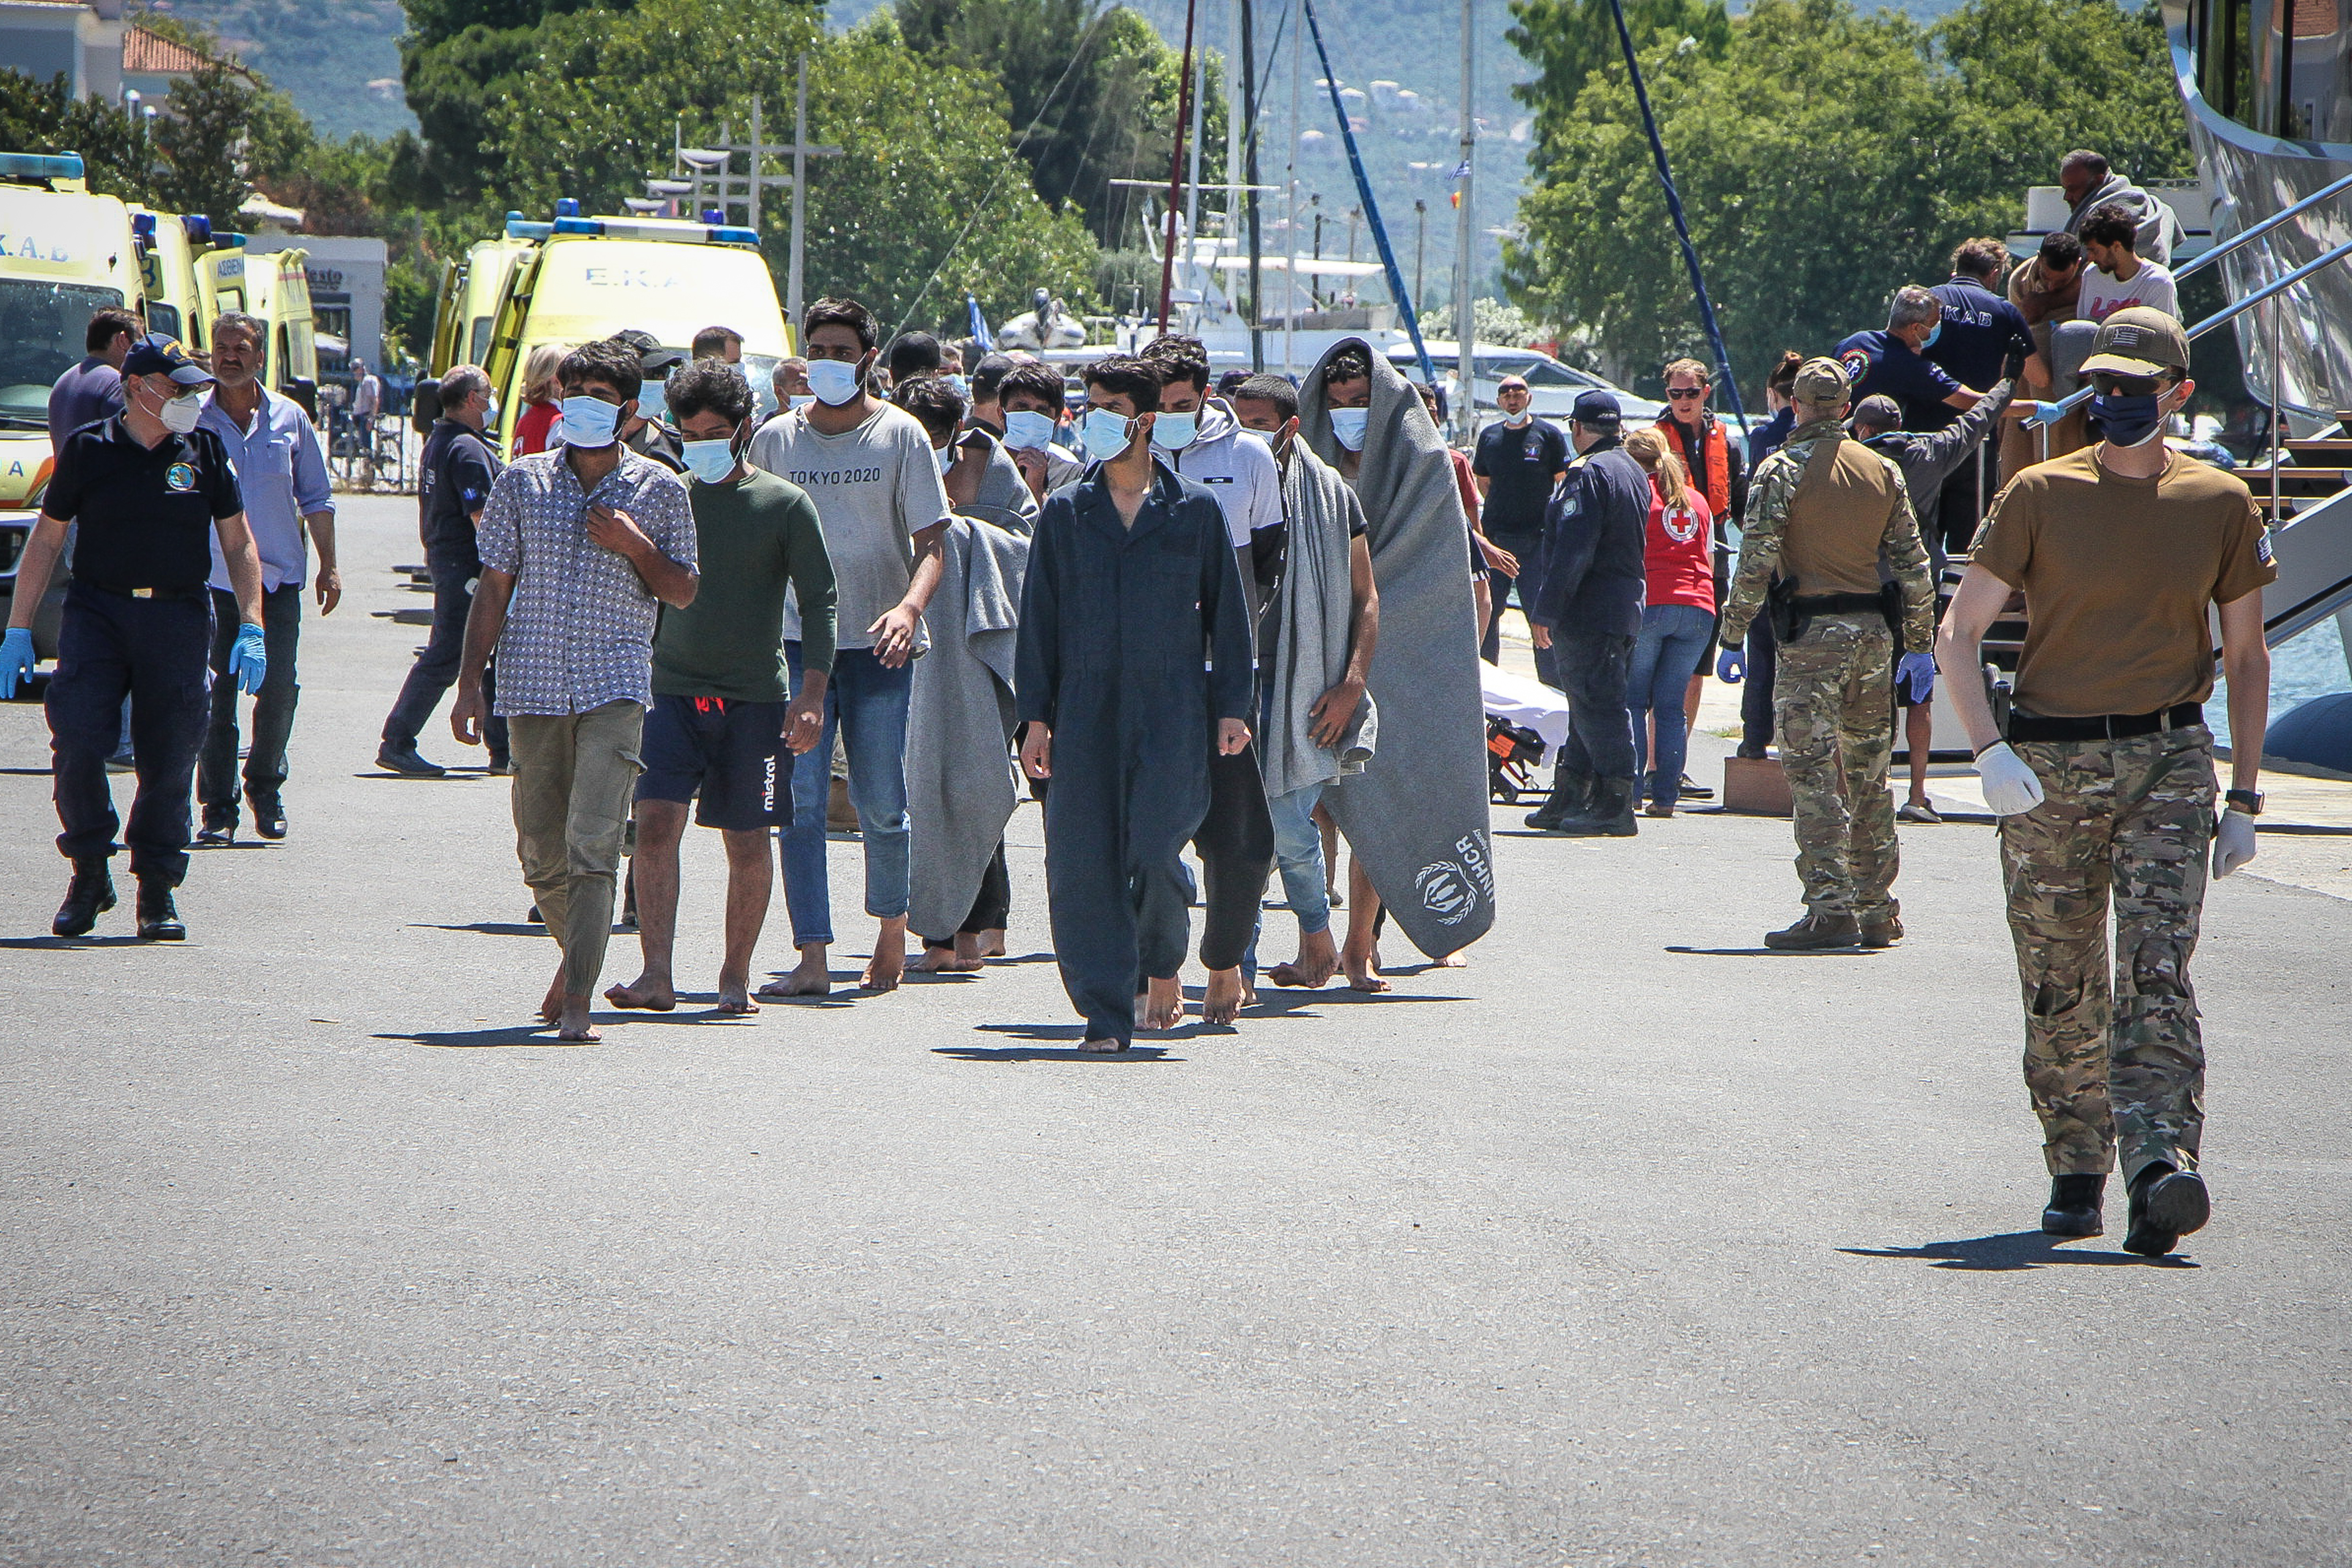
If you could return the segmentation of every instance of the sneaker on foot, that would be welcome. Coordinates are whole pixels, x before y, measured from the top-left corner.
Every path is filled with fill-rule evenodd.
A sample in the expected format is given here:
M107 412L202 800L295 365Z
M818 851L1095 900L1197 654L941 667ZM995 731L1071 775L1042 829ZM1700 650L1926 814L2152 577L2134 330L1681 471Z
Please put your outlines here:
M1827 915L1810 912L1790 927L1766 933L1764 945L1775 951L1820 951L1857 946L1862 937L1857 922L1850 915Z
M1888 914L1882 916L1863 918L1858 921L1862 946L1873 949L1885 949L1902 942L1905 932L1899 915Z
M1906 802L1896 813L1898 822L1923 825L1941 825L1944 820L1929 802Z

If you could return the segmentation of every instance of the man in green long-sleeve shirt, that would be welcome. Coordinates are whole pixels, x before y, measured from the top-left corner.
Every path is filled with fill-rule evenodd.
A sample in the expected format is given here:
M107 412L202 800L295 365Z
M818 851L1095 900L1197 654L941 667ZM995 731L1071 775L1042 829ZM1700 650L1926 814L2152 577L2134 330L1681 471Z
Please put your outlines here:
M789 762L780 788L780 745L796 755L816 744L835 640L835 581L814 506L802 488L742 462L755 401L739 368L709 359L678 370L666 388L670 418L684 436L691 504L708 589L688 608L666 610L656 632L652 660L653 708L646 719L636 801L635 883L644 971L635 981L604 993L615 1006L668 1012L676 1005L672 957L678 885L678 853L689 802L699 796L696 820L722 833L730 870L718 1011L726 1015L757 1010L749 987L750 964L771 898L769 831L790 821ZM791 700L783 634L788 589L799 606L803 676Z

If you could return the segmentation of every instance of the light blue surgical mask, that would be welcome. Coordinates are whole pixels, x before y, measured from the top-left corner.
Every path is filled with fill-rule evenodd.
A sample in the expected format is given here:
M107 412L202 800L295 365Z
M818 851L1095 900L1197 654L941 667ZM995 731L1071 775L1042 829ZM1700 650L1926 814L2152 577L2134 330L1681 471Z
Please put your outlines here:
M590 395L565 396L561 402L562 436L565 445L585 448L599 448L612 445L616 437L620 414L619 407Z
M788 406L793 409L803 409L814 404L816 400L813 394L795 394L788 395Z
M1178 452L1190 446L1197 436L1198 417L1196 413L1175 413L1160 412L1155 420L1151 434L1152 443L1164 451Z
M1097 460L1107 461L1119 455L1128 447L1132 421L1110 410L1091 407L1085 416L1081 426L1082 438L1089 456Z
M856 397L861 387L857 364L831 359L819 359L810 361L807 373L808 383L814 396L831 407L846 405Z
M1006 427L1004 444L1014 448L1027 450L1043 450L1050 444L1055 430L1055 423L1048 415L1030 410L1010 411L1005 415Z
M960 373L951 373L946 378L960 395L969 400L971 394L970 378Z
M958 457L958 449L951 440L947 446L937 449L935 453L941 474L945 475L952 467Z
M693 478L705 483L719 483L735 468L737 460L732 437L689 439L681 443L681 456Z
M1338 407L1328 410L1334 437L1342 447L1350 452L1360 452L1365 443L1370 410L1366 407Z
M1920 345L1923 350L1933 345L1938 341L1942 328L1940 320L1930 331Z

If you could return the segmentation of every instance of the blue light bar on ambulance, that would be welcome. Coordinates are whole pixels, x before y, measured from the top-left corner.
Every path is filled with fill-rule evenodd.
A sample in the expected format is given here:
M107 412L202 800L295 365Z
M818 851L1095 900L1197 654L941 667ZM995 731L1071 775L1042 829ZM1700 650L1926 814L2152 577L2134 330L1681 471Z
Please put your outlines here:
M131 214L131 225L134 236L143 240L152 240L156 231L156 216L153 213L142 211Z
M553 216L559 218L578 216L580 213L580 204L577 198L564 197L558 200L554 205Z
M744 226L704 224L675 219L612 216L589 217L562 216L544 227L556 236L580 236L693 244L713 244L757 247L760 239L756 230ZM509 233L517 226L509 221Z
M86 175L83 161L77 153L57 154L0 153L0 179L35 180L81 179Z
M192 245L208 245L213 237L212 226L208 216L202 215L184 215L179 219L185 237Z
M520 213L509 213L505 231L508 237L524 239L545 239L551 232L551 225L544 222L535 222L525 219Z

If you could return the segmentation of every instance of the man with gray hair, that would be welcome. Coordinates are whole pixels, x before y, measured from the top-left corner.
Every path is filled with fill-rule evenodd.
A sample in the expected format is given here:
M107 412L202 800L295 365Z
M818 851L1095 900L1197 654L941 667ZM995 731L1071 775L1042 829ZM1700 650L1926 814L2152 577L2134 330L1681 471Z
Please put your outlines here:
M435 777L446 771L417 752L416 739L458 674L465 628L481 565L475 536L491 486L502 465L482 435L492 413L491 381L485 371L469 363L452 366L440 379L440 418L428 435L420 463L420 528L434 593L433 618L426 646L420 651L383 730L377 765L405 776ZM491 716L486 722L489 773L501 774L510 771L505 720ZM486 688L493 692L494 670L485 677Z
M2070 210L2063 232L2080 236L2084 223L2101 207L2111 205L2122 207L2136 226L2134 253L2143 261L2168 268L2174 247L2181 240L2180 226L2170 207L2113 170L2105 155L2090 149L2075 149L2063 156L2059 180Z
M1886 330L1855 332L1839 342L1832 353L1848 378L1855 402L1879 394L1892 397L1903 407L1906 426L1929 428L1937 423L1936 410L1942 406L1967 412L1984 395L1958 382L1944 367L1923 356L1925 348L1937 340L1941 331L1942 301L1930 290L1919 285L1904 285L1891 300Z
M312 544L319 557L315 586L321 616L332 612L341 597L331 481L319 437L303 407L261 384L268 328L248 313L225 311L212 324L214 388L198 423L217 436L238 475L247 522L261 561L267 674L255 697L252 738L243 773L243 793L261 837L280 840L287 831L280 791L288 774L287 748L299 694L296 662L302 598ZM209 725L199 757L197 793L204 812L199 844L231 844L238 819L238 686L227 674L239 626L229 566L215 536L209 584L215 611Z

